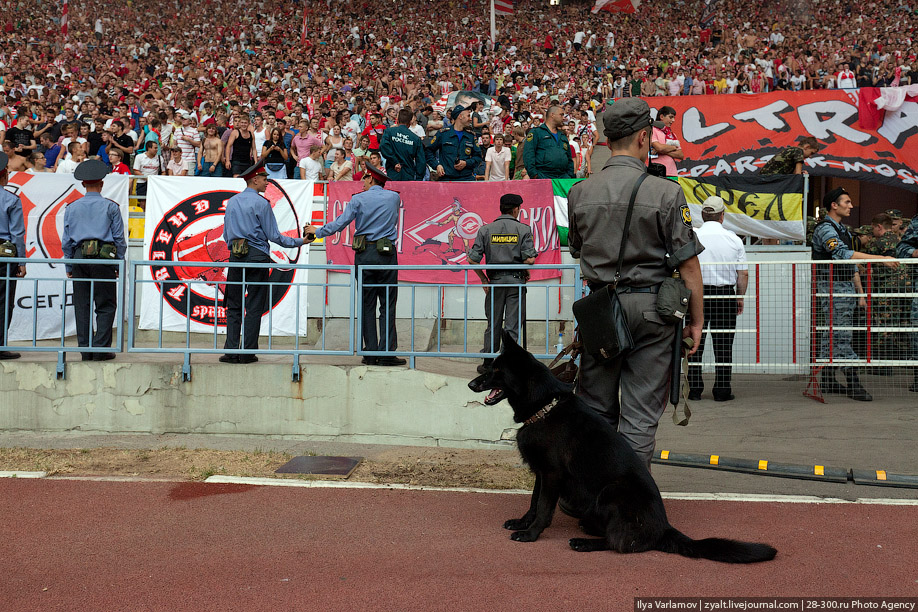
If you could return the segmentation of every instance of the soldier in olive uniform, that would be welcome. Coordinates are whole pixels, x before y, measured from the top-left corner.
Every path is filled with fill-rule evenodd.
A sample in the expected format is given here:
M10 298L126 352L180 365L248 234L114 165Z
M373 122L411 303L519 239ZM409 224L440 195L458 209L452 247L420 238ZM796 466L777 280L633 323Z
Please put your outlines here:
M896 254L899 259L918 258L918 214L911 220L905 232L897 246ZM910 318L910 327L918 327L918 296L911 297ZM918 361L918 331L911 331L910 355L909 359ZM910 291L914 291L918 284L918 265L908 265L909 273ZM914 367L913 372L913 381L909 389L912 392L918 393L918 367Z
M524 164L529 177L533 179L548 179L575 178L575 169L567 134L562 128L564 120L562 106L552 106L547 110L545 123L531 130L527 136L524 148Z
M842 188L836 188L824 196L823 207L828 214L815 228L812 241L812 260L825 263L814 266L818 293L829 297L820 297L826 324L831 323L831 330L823 334L819 359L827 361L830 357L830 341L832 346L831 355L832 360L857 360L858 356L852 345L852 332L848 328L852 327L856 304L867 305L863 298L855 298L855 293L862 293L863 289L856 265L843 262L855 259L870 259L875 257L854 250L854 238L841 221L850 215L853 204L848 192ZM872 401L872 397L861 384L856 367L852 364L842 366L848 386L839 384L835 377L835 367L823 366L820 382L822 393L844 394L853 399L861 401ZM898 265L893 258L883 258L891 260L883 265L894 268ZM830 269L829 262L836 262Z
M647 175L636 197L625 250L622 272L617 291L635 346L625 357L603 364L589 354L582 355L581 378L577 392L619 431L649 468L655 445L655 433L667 401L675 326L664 322L656 312L655 306L660 285L677 268L691 293L689 307L690 320L683 332L699 346L703 324L703 285L698 255L703 249L692 229L691 215L681 188L674 181ZM639 177L645 173L651 137L650 109L646 102L637 98L625 98L608 108L601 118L612 156L602 170L572 187L569 194L569 243L572 256L581 259L581 273L593 291L613 283L631 192Z
M423 181L426 171L426 154L421 138L411 131L408 127L413 116L411 110L403 107L398 114L398 125L386 129L380 140L380 152L385 160L386 170L390 180L403 181Z
M427 164L432 168L436 169L437 180L444 181L475 181L475 170L482 161L483 157L473 132L466 129L470 124L470 111L458 104L452 111L453 126L442 130L434 135L426 150Z
M486 264L533 264L537 255L534 244L531 228L518 220L522 199L518 194L504 194L499 201L501 214L495 221L480 228L467 259L474 264L479 264L484 256ZM485 287L485 313L488 323L485 332L482 353L492 353L500 351L502 331L506 330L515 341L519 341L521 328L525 338L525 288L518 286L504 288L486 286L506 284L518 285L527 281L529 277L529 271L522 268L517 270L503 269L485 271L475 270ZM494 359L488 357L478 369L479 373L484 373Z

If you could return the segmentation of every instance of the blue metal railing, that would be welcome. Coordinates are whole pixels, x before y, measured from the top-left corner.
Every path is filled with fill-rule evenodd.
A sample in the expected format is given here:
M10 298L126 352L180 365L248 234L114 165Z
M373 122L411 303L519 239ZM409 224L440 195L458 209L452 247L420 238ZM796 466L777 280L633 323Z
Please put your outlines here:
M551 342L550 327L550 297L552 292L568 292L573 302L582 297L584 288L580 278L580 264L539 265L525 266L528 271L546 270L572 273L572 280L566 281L563 277L557 281L552 280L545 284L539 282L493 283L479 283L475 271L479 270L494 273L503 270L518 272L522 266L518 265L465 265L445 267L441 265L402 265L397 267L400 272L413 271L429 272L431 279L424 282L399 281L396 285L380 283L365 283L359 271L390 270L393 266L371 265L359 266L356 293L357 330L362 329L363 321L363 288L376 287L382 289L384 294L393 287L398 287L400 304L406 289L410 290L409 313L410 326L408 348L399 348L393 351L383 350L370 351L361 349L357 354L367 356L409 356L413 368L415 357L424 356L467 358L495 357L497 353L484 351L485 338L482 334L480 348L469 344L469 306L475 299L468 294L470 289L477 290L484 287L516 290L518 295L517 326L521 334L525 335L525 326L520 324L524 320L530 320L526 312L527 304L534 302L527 294L544 293L545 313L545 344L543 352L539 347L528 346L529 350L538 358L552 358L558 353ZM416 345L417 315L417 300L419 291L436 293L437 312L434 318L437 331L435 348L418 349ZM462 350L444 350L442 331L446 320L461 321ZM448 291L462 291L462 317L445 317L441 305ZM464 275L462 283L446 282L436 282L436 277L446 271L451 273L460 272ZM379 346L389 346L390 333L398 333L387 326L380 331ZM499 344L500 326L492 325L488 344L495 346L495 338ZM490 320L495 321L494 300L491 304ZM485 296L478 293L482 302Z
M0 350L10 350L18 352L58 353L57 377L63 379L65 375L66 353L98 353L121 352L124 326L117 323L123 319L123 281L125 277L125 262L121 260L99 259L78 259L24 258L0 258L0 264L10 264L0 275L0 281L16 280L18 294L23 295L22 287L31 285L30 301L32 314L31 319L31 337L27 344L1 345ZM90 315L89 346L83 347L77 346L75 338L70 345L66 344L67 310L68 285L72 286L74 282L88 282L90 286L90 307L92 311L97 287L101 285L112 284L116 286L116 306L113 346L92 346L94 333L95 317ZM38 308L39 298L44 296L39 290L39 283L51 283L60 286L60 338L39 339ZM96 264L114 267L117 271L117 277L112 279L82 279L50 274L38 275L34 272L36 265L61 266L75 264L83 265ZM26 277L16 278L12 271L20 265L25 265L27 269ZM16 297L10 294L10 283L4 282L5 304ZM0 318L4 330L10 327L7 313L2 312Z
M157 261L134 261L130 263L133 281L130 286L128 319L134 322L138 288L155 285L161 297L166 285L181 288L190 295L198 287L212 294L214 319L219 321L221 311L224 307L221 290L216 285L238 285L242 287L244 314L246 287L254 283L246 279L246 270L259 269L305 271L346 272L347 282L295 280L285 283L260 281L256 284L267 286L269 291L268 305L272 304L275 288L294 291L294 330L301 330L300 314L309 288L328 290L335 288L347 289L349 298L348 329L348 348L328 349L327 334L329 316L327 301L323 298L321 316L312 315L308 318L320 320L321 336L318 348L305 346L299 333L292 334L292 347L275 347L274 320L274 309L269 307L266 313L268 321L267 347L255 349L236 348L232 349L222 348L219 344L220 325L212 325L209 332L192 330L191 299L185 299L184 327L182 340L171 344L164 342L163 318L166 306L166 299L158 299L158 313L157 338L153 345L139 345L135 325L130 325L128 337L128 351L147 353L181 353L183 357L183 377L190 380L190 358L192 354L226 354L231 355L284 354L293 355L293 379L299 380L299 355L354 355L354 266L318 264L288 264L266 263ZM204 270L242 268L242 280L238 281L207 279L199 277L164 281L139 272L166 269L178 267ZM194 346L193 340L201 340L208 337L211 341L208 346ZM245 338L245 316L241 322L240 339Z

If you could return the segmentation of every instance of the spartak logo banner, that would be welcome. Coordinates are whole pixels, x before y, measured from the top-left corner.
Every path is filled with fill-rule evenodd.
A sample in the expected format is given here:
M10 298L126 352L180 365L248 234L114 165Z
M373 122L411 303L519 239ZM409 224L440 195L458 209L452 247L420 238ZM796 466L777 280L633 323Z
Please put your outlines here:
M144 277L158 282L144 283L139 329L159 329L161 324L163 330L184 332L187 324L193 332L213 332L215 325L221 333L225 332L226 316L224 297L227 268L219 265L229 261L229 249L223 237L226 201L247 187L243 178L150 177L145 218L145 258L150 261L201 263L214 265L152 265L144 269ZM298 290L290 283L306 281L306 271L293 269L288 264L307 263L308 246L287 250L271 243L271 258L279 265L271 270L269 278L273 289L270 299L271 314L266 313L262 321L262 333L266 334L269 320L273 323L272 335L305 334L308 326L306 315L307 298L305 286ZM313 181L282 180L270 181L264 196L270 203L280 231L288 236L301 237L302 228L311 218L313 199Z
M538 255L535 264L561 264L560 244L555 218L552 185L550 180L476 183L472 182L388 182L386 188L398 192L402 200L397 239L399 265L443 265L443 274L427 271L401 271L399 277L401 281L411 282L464 283L465 273L452 267L470 264L467 255L480 228L500 216L499 199L505 193L516 193L523 198L520 221L530 226ZM328 263L353 265L354 253L351 247L354 230L354 223L325 241ZM353 195L363 190L358 182L335 182L329 184L327 218L329 222L342 213ZM560 270L533 270L531 280L540 280L560 277ZM478 283L477 275L469 273L469 282Z
M859 100L859 90L807 90L809 91L700 96L656 97L646 100L655 109L670 105L679 113L673 128L685 154L685 160L678 163L679 176L694 178L710 176L755 175L768 160L786 147L796 145L799 138L813 135L821 144L823 149L806 161L804 169L814 176L832 176L880 182L918 192L918 99L908 97L896 111L886 111L878 122L874 112ZM871 121L864 121L869 113Z
M26 256L32 258L63 258L62 241L65 206L86 194L82 184L74 179L72 174L62 174L13 172L6 189L18 196L22 202L26 233L25 240ZM72 283L66 283L65 265L61 264L48 264L30 263L27 267L27 276L18 282L16 296L16 304L10 324L10 339L14 341L32 340L33 323L38 340L61 338L61 308L66 306L64 321L64 337L76 334L74 313L72 307ZM102 195L116 202L119 206L127 237L129 178L123 175L108 175L103 182ZM37 281L37 291L34 282L36 278L49 279Z

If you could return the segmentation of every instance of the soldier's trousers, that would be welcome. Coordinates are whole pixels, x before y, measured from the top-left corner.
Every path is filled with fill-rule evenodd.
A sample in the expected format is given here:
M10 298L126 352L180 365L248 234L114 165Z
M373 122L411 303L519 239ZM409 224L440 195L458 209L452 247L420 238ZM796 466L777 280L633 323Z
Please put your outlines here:
M73 302L78 342L79 347L108 347L112 345L113 328L117 305L117 283L111 281L117 277L117 267L103 264L84 264L74 263L72 267L73 289ZM74 250L73 259L83 259L79 248ZM92 318L92 309L93 305L95 313L95 324L93 333ZM82 353L85 359L90 359L93 353Z
M374 244L367 246L365 251L355 254L355 262L363 284L362 295L362 331L363 349L369 351L395 351L397 347L396 316L396 309L398 290L398 270L360 270L361 265L398 265L397 255L380 255ZM377 327L377 305L379 310Z
M517 286L523 281L517 277L505 276L492 279L491 284L505 284L516 283L517 285L508 288L492 286L485 299L484 307L487 324L484 336L482 352L487 353L500 351L502 331L507 331L514 341L522 345L526 344L520 341L520 329L525 330L526 313L525 309L526 287Z
M243 349L257 349L262 319L269 306L269 284L270 268L250 268L234 267L228 269L224 303L226 307L226 330L225 349L239 349L240 335L243 335ZM230 262L268 263L272 261L269 254L250 248L248 254L241 258L231 255ZM240 283L244 280L245 284L228 284L231 282ZM281 291L282 287L277 287L273 291Z
M918 327L918 297L913 298L911 303L910 322L912 327ZM918 361L918 331L914 331L910 333L911 347L911 359Z
M655 433L668 401L672 359L672 344L676 326L663 322L655 310L657 294L643 293L619 294L625 316L634 341L634 349L624 357L607 364L601 364L585 352L581 359L581 371L577 394L591 405L618 430L649 468L655 446Z
M827 361L830 356L830 337L831 339L831 360L857 360L858 356L854 350L852 343L852 331L838 328L853 326L856 301L854 282L833 282L832 287L833 297L821 297L820 300L824 318L824 325L830 326L831 330L823 332L820 350L820 358ZM829 281L817 281L817 292L821 294L828 294L830 290ZM854 364L842 364L841 367L854 367Z

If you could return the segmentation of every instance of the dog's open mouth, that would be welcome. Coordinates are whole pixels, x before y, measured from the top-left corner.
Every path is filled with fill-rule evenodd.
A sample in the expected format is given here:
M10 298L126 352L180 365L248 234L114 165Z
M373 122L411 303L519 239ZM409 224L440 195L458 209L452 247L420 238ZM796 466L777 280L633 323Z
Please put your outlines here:
M490 392L484 401L485 405L494 405L498 403L504 399L505 395L502 389L498 388L493 388Z

